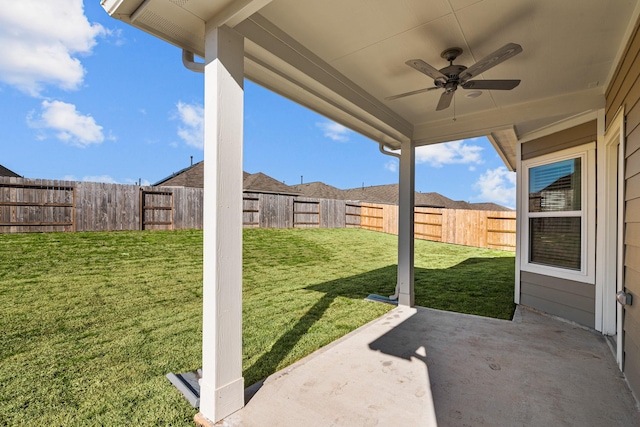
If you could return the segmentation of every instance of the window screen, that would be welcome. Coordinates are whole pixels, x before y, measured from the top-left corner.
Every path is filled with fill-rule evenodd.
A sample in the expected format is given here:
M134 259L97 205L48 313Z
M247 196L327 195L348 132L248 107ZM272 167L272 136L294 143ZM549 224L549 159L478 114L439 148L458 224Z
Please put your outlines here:
M538 218L530 218L529 228L530 236L530 241L529 262L546 265L568 268L577 270L581 269L581 217L540 217Z
M582 197L581 192L582 170L581 158L574 158L529 168L529 207L529 262L533 263L578 270L581 269L582 242L581 235Z

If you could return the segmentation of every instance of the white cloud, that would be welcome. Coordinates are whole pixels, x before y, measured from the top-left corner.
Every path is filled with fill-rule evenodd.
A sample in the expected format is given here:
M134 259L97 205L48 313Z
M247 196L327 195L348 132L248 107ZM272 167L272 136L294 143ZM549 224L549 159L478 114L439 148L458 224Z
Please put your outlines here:
M27 118L27 122L31 127L52 130L56 132L56 137L63 142L83 148L91 144L98 144L104 141L104 135L102 131L102 126L97 125L93 117L80 114L76 109L75 105L59 101L45 101L42 102L42 111L39 117L34 119L33 112ZM39 139L45 139L40 134Z
M389 171L392 172L397 172L398 164L396 160L390 159L392 160L388 160L384 165L384 168Z
M483 173L478 180L472 187L479 192L478 196L474 197L475 200L499 203L513 208L515 206L516 188L516 173L508 171L506 167L502 166L492 170L490 169Z
M481 156L483 147L467 143L461 140L446 143L427 145L416 148L416 155L415 153L416 164L427 163L433 167L441 167L447 164L463 164L474 163L479 164L483 163Z
M0 58L0 81L7 83L32 96L39 96L45 85L53 85L66 90L76 90L82 83L85 71L77 56L90 54L96 43L96 37L109 33L99 24L89 22L85 15L82 0L60 0L52 1L32 0L4 1L0 11L0 44L2 51Z
M107 32L111 37L111 39L116 46L120 47L126 44L127 40L124 38L122 29L118 29L116 30L107 30Z
M108 175L95 175L93 176L84 176L82 180L82 181L87 182L95 182L102 183L117 184L118 182L110 176Z
M334 141L341 142L348 142L350 138L349 137L352 132L351 130L337 123L329 121L324 122L319 122L315 125L323 131L324 136Z
M176 104L177 110L176 118L182 123L178 126L177 134L186 144L192 147L203 149L204 147L204 110L201 105L179 102Z

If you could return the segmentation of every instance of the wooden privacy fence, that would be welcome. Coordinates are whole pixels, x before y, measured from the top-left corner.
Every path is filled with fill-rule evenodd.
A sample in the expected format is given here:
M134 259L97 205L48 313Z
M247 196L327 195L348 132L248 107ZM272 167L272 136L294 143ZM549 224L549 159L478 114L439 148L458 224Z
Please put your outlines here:
M516 211L488 211L417 207L414 210L414 232L415 238L476 247L515 251L516 247ZM394 205L387 205L367 203L361 203L361 228L398 235L398 207Z
M201 229L203 222L203 189L179 187L143 187L128 185L61 181L0 177L0 233L68 231L105 231L161 229ZM398 235L398 206L392 205L263 193L245 192L243 196L243 227L278 228L359 228ZM486 211L415 207L414 214L416 238L463 245L515 251L516 212L512 211Z
M151 229L174 229L173 217L174 217L173 190L140 190L140 230Z
M50 232L57 231L105 231L155 229L183 229L202 228L202 208L203 190L195 188L144 187L129 185L0 177L0 233Z
M245 192L243 196L243 227L278 228L333 228L360 227L360 206L348 201L341 200L309 198L290 195L284 195L264 193L253 193Z
M33 180L28 182L24 180L15 179L0 184L0 230L6 232L55 231L61 230L68 231L75 231L76 219L76 188L68 183L57 181L51 181Z
M394 205L325 199L315 199L284 195L257 193L244 193L243 202L243 227L278 228L359 228L398 235L398 206ZM478 247L515 251L516 211L486 211L417 207L414 212L415 230L415 238Z

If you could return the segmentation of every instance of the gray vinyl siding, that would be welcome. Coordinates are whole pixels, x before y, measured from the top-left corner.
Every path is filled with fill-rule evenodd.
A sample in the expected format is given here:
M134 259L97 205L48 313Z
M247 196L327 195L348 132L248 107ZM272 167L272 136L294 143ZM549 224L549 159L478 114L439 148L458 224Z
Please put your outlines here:
M640 101L640 36L637 23L634 32L618 65L613 79L606 92L606 122L608 127L620 107L624 107L626 140L625 157L625 207L624 218L625 222L624 241L625 245L624 264L624 283L625 291L633 295L633 304L625 307L623 328L624 334L624 362L623 371L632 390L640 399Z
M632 305L627 307L625 311L624 328L624 348L625 356L623 369L628 380L637 397L640 397L640 370L640 333L640 318L639 314L640 296L640 272L637 271L638 263L638 247L634 247L633 251L627 251L625 263L625 283L626 291L632 293L634 300ZM634 267L630 268L629 264L634 264Z
M625 168L626 187L625 192L625 291L632 294L634 300L632 305L625 308L623 330L624 328L624 347L625 357L624 372L636 396L640 396L640 143L640 126L630 130L627 136ZM632 110L640 110L640 106L636 104Z
M524 305L592 328L595 327L595 289L594 285L523 271L521 271L521 288L520 303Z
M552 134L535 140L530 141L522 145L522 160L526 160L570 148L579 146L587 143L596 141L597 135L597 121L592 121L587 123Z
M524 271L521 271L520 280L520 304L593 328L595 327L595 285ZM596 141L597 135L597 121L592 121L522 144L522 159L526 160Z

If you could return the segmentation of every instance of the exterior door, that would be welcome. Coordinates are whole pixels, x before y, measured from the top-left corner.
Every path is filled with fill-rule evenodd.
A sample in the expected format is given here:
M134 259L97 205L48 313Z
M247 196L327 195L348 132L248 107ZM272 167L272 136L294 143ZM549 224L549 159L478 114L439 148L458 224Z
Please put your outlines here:
M603 143L600 147L598 162L599 175L598 196L599 204L598 208L599 248L598 275L602 291L602 333L615 339L616 353L616 359L618 366L622 371L624 354L623 317L623 307L617 303L616 293L623 290L624 278L624 176L624 112L620 110L610 124L603 138Z

